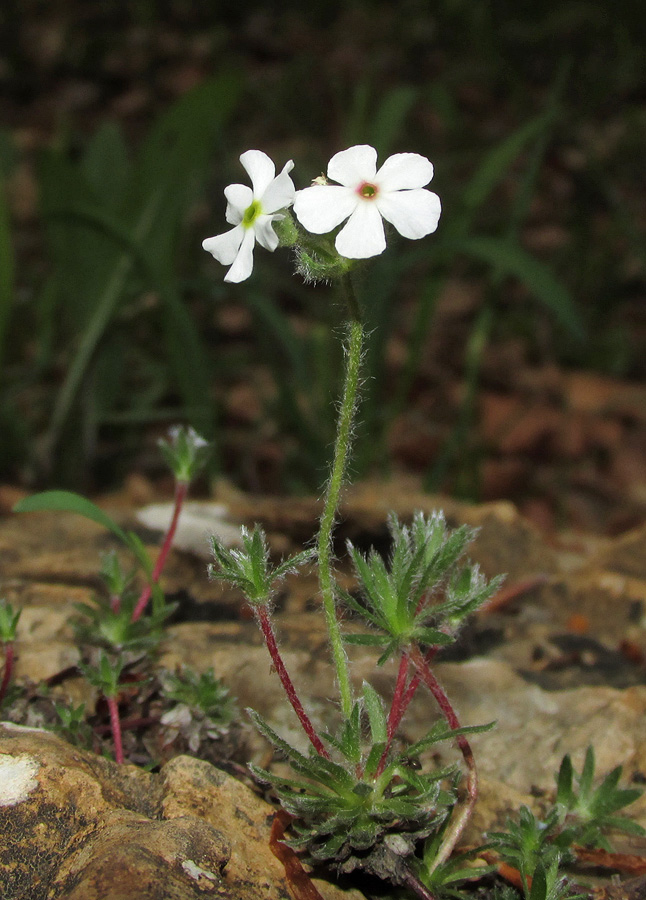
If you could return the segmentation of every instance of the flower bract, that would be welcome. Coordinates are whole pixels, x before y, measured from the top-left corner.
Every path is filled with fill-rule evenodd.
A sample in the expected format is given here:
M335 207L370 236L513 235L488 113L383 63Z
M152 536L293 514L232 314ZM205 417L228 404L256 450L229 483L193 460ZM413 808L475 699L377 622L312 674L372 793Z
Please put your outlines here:
M386 246L383 220L389 222L403 236L410 239L420 239L436 230L441 212L439 196L424 188L433 177L433 167L429 160L417 153L401 153L390 156L377 171L377 151L369 145L357 145L334 155L328 165L327 175L335 184L315 184L296 193L294 212L301 223L308 231L318 234L330 232L347 219L346 223L336 237L335 246L341 256L355 259L371 257L382 253Z
M230 267L225 276L224 281L237 283L247 279L251 274L253 267L253 251L256 241L267 250L274 251L280 242L271 224L283 217L278 211L293 205L295 187L288 173L293 169L293 162L289 160L277 177L274 164L266 154L258 150L248 150L239 157L250 178L253 188L240 184L229 185L224 191L227 201L226 220L235 227L223 234L204 240L202 246L221 263Z

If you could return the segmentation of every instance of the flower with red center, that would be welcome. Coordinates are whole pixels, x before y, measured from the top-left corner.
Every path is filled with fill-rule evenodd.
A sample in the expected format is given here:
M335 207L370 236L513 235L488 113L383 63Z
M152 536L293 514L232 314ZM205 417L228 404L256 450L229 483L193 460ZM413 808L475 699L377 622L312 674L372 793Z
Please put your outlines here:
M390 156L377 171L377 150L367 145L357 145L334 155L328 165L328 177L337 184L316 184L296 192L294 211L301 224L309 231L316 234L328 233L348 219L336 237L335 245L339 255L348 258L368 258L382 253L386 246L383 220L389 222L403 236L410 239L420 239L436 230L441 212L440 200L436 194L424 189L433 177L433 167L429 160L417 153L401 153Z

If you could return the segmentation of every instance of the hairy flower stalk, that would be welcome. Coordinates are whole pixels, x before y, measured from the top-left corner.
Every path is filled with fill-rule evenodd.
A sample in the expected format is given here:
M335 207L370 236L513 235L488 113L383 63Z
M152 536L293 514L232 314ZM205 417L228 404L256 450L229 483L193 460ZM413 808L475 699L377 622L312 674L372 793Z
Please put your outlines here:
M136 622L144 612L151 596L153 587L159 580L174 538L180 514L187 495L189 485L188 481L178 480L175 487L174 506L172 517L149 581L143 589L132 614L132 622Z
M343 645L336 608L332 562L332 535L352 438L353 419L356 407L363 342L363 327L353 286L349 274L341 280L350 317L349 336L346 349L346 364L343 394L340 405L338 427L334 448L333 462L325 496L324 507L320 522L318 542L319 581L325 616L340 692L342 712L348 718L352 708L352 697L347 658Z
M254 611L265 639L266 645L277 673L280 679L286 694L306 734L319 755L329 759L329 755L304 709L282 659L276 641L267 606L263 604L254 605Z
M430 870L432 872L448 860L471 816L477 797L478 781L475 761L471 747L466 737L462 734L455 738L461 752L467 769L467 795L463 804L455 807L453 816ZM455 729L460 728L459 720L445 692L437 680L419 647L415 644L411 650L411 659L417 670L417 673L430 690L450 728Z

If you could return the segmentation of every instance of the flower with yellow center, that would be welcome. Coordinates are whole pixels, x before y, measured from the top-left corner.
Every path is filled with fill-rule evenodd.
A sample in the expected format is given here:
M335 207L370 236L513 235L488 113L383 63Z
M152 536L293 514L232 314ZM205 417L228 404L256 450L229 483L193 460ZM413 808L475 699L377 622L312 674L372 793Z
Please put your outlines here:
M288 173L293 169L293 161L287 162L280 174L276 177L274 163L264 152L250 149L240 156L240 161L250 177L253 188L240 184L229 185L224 191L227 201L226 220L235 227L223 234L203 240L202 247L221 263L230 267L225 276L224 281L237 283L247 279L251 274L253 267L253 251L256 241L267 250L274 251L280 242L271 224L283 218L279 211L293 205L295 187Z

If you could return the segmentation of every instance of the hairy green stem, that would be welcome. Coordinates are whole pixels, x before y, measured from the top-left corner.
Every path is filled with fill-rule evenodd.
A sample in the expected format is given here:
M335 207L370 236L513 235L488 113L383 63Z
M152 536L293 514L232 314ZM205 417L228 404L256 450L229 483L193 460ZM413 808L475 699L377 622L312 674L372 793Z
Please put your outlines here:
M332 536L341 488L343 484L352 437L352 429L357 398L363 342L363 328L359 315L359 308L349 275L345 275L342 281L350 317L349 335L346 348L346 362L344 388L339 411L338 427L330 476L327 486L323 512L321 517L318 538L319 583L324 607L325 616L339 687L343 715L349 718L352 708L352 696L347 659L343 645L336 608L332 562Z

